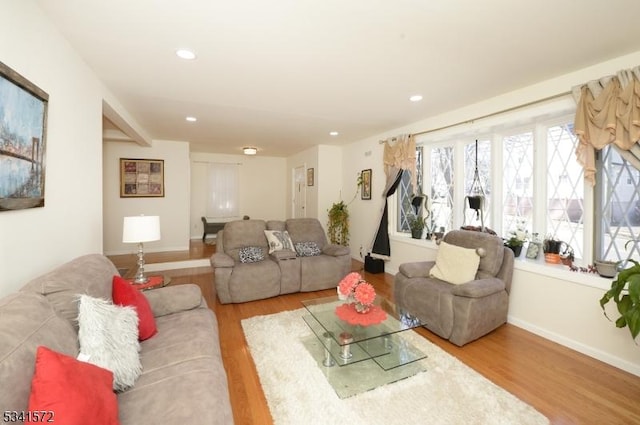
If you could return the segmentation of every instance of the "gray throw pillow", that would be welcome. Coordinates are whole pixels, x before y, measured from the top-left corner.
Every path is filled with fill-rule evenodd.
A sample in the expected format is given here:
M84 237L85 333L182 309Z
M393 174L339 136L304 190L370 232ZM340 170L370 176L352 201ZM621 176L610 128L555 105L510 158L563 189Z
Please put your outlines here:
M301 242L295 243L295 249L298 256L302 257L317 256L321 254L321 250L315 241L310 241L308 242Z
M139 356L140 345L138 339L138 318L135 308L130 306L117 306L106 300L92 297L87 295L81 295L78 310L79 331L78 336L81 354L88 357L88 362L104 368L113 372L114 378L113 388L117 391L122 391L133 386L136 380L142 372L142 367Z
M239 252L239 256L241 263L251 263L258 262L264 260L264 253L262 248L253 246L251 247L245 247L241 248Z

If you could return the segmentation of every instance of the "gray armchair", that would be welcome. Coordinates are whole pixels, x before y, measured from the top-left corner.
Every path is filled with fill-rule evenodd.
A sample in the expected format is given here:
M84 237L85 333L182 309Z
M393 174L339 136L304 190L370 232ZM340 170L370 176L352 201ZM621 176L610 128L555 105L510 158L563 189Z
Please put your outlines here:
M394 294L397 305L423 321L429 330L459 346L480 338L507 322L509 294L512 279L514 259L513 252L504 246L501 238L486 233L463 230L454 230L446 234L443 240L450 244L468 248L483 248L484 253L474 280L458 285L451 284L430 276L430 271L436 262L430 261L407 263L402 264L394 279Z

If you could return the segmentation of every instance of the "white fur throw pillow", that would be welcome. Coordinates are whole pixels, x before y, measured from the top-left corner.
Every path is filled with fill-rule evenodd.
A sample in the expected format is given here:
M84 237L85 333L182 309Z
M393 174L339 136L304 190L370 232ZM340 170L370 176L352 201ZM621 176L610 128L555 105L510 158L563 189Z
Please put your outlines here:
M450 244L442 241L439 245L435 263L430 272L430 276L434 277L452 284L462 284L474 280L480 263L480 257L476 249L470 249Z
M138 339L138 318L135 308L130 306L117 306L106 300L92 297L87 295L81 295L79 302L79 331L78 335L81 353L89 357L88 362L112 371L114 375L113 389L117 391L122 391L132 386L143 371L139 356L140 345Z

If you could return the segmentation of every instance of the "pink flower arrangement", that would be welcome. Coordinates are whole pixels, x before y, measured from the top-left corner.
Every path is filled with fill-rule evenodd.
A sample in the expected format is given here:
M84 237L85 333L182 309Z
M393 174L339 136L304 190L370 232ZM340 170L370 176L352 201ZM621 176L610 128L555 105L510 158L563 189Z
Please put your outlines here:
M357 311L366 312L371 305L373 305L376 295L374 287L369 283L364 280L360 274L356 272L350 273L341 280L338 286L338 293L347 298L352 298L355 302Z

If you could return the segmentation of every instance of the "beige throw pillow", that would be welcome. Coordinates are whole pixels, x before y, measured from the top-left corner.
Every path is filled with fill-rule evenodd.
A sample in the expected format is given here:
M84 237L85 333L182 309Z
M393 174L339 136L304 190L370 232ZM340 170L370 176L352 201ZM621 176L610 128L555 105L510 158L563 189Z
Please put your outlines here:
M480 258L475 249L464 248L441 241L436 258L436 262L430 272L430 276L447 282L453 284L462 284L474 280L479 266Z

